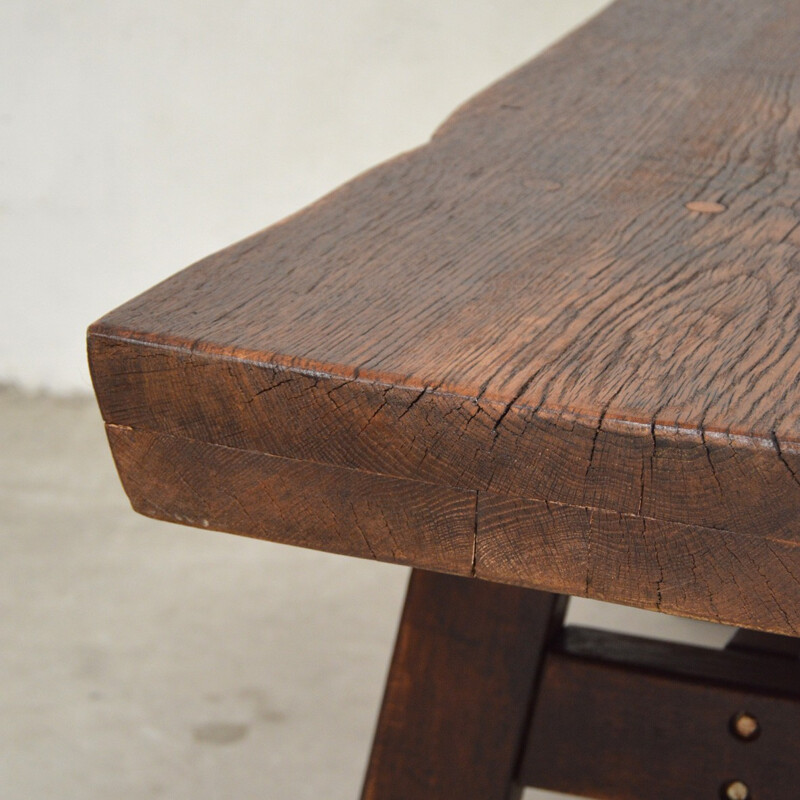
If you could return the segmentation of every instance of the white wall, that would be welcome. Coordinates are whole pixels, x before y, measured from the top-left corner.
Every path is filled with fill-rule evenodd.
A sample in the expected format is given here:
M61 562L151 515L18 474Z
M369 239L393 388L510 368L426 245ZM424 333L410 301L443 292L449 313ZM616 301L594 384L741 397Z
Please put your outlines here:
M0 381L59 391L89 389L83 344L86 325L116 305L187 264L282 217L375 163L424 141L452 108L605 5L604 0L417 0L402 2L295 0L291 2L232 0L2 0L0 7L0 335Z

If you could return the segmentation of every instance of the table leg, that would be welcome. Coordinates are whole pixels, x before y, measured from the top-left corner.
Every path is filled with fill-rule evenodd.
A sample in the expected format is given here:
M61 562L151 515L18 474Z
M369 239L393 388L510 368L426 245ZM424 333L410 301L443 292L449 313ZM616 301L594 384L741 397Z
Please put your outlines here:
M561 625L567 599L557 595L466 578L413 570L410 581L361 800L513 800L520 797L522 789L516 784L516 773L527 728L539 670L548 641Z

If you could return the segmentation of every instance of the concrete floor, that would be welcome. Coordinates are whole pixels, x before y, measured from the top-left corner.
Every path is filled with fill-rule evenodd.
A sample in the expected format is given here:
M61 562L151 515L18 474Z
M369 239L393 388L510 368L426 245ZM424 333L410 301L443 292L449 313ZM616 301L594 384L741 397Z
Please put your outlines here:
M28 396L0 389L0 787L1 798L79 798L88 800L140 798L350 800L357 797L407 577L406 569L312 552L149 520L133 514L118 484L95 405L89 398L61 399ZM731 632L723 628L580 600L570 608L572 621L721 646ZM525 800L556 796L530 791Z

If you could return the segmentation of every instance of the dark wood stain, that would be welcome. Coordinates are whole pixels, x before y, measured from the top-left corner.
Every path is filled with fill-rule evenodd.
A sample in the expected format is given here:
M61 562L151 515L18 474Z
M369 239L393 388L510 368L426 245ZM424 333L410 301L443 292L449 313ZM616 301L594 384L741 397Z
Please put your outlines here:
M363 790L362 800L520 800L522 787L516 781L517 763L522 751L538 671L551 636L559 629L565 606L564 599L546 593L413 570Z
M526 785L603 800L664 800L726 797L720 791L734 780L745 784L753 799L790 800L797 796L798 764L797 732L800 727L800 686L795 665L790 672L784 658L730 657L727 653L667 643L657 643L611 633L566 628L563 639L546 658L520 778ZM759 721L760 736L746 742L731 732L731 721L742 711Z
M800 633L800 607L797 582L792 572L798 555L796 545L691 525L678 525L637 516L481 493L479 497L475 573L480 578L502 581L681 615L787 634Z
M620 0L596 19L459 108L424 146L373 169L290 218L183 271L106 316L89 329L92 376L123 480L137 508L153 515L371 557L484 577L625 602L790 634L800 633L800 241L797 49L800 15L791 0L758 3L751 0ZM250 519L230 493L229 469L236 471ZM294 497L298 506L282 534L278 518ZM176 463L197 494L174 485ZM362 497L357 511L347 510L346 493ZM325 524L302 526L301 512ZM438 521L425 520L427 503Z
M110 426L107 432L125 488L136 511L159 519L366 558L431 568L449 564L449 571L470 576L474 554L474 497L469 493L442 489L426 484L211 445L190 440Z

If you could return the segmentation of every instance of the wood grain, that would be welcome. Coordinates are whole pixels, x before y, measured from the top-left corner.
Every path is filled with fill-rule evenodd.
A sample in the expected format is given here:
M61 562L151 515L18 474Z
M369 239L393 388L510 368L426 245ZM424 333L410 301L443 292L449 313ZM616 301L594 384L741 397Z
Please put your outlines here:
M564 599L544 593L413 570L361 800L519 800L522 790L514 778L529 722L529 713L538 671L551 635L560 627L565 606Z
M366 558L441 569L447 563L450 571L470 576L474 555L474 495L424 484L254 453L109 425L107 430L117 465L133 507L139 512L159 519Z
M607 574L625 573L621 587L600 576L582 584L588 594L653 605L681 613L731 618L724 583L736 575L749 592L740 623L797 632L797 545L800 541L800 81L796 80L800 14L792 0L618 1L596 19L459 108L425 145L362 175L305 210L189 268L111 313L89 329L92 376L104 418L112 425L462 491L570 506L576 518L624 519L624 524L591 526L596 553L605 553ZM504 554L512 581L532 580L525 549ZM642 558L641 591L626 563ZM635 558L612 537L621 527L636 553ZM463 562L441 560L435 568L458 571ZM577 565L562 589L581 583ZM655 579L659 556L665 577ZM710 579L718 557L720 579ZM695 577L691 557L703 563Z
M207 443L176 436L110 425L107 433L126 490L136 511L159 519L257 537L290 544L602 600L791 635L800 633L800 609L796 601L800 571L800 546L690 526L480 492L470 492Z
M489 494L479 492L475 571L476 577L514 583L681 615L790 635L800 635L800 546L695 526L677 525L647 518Z

